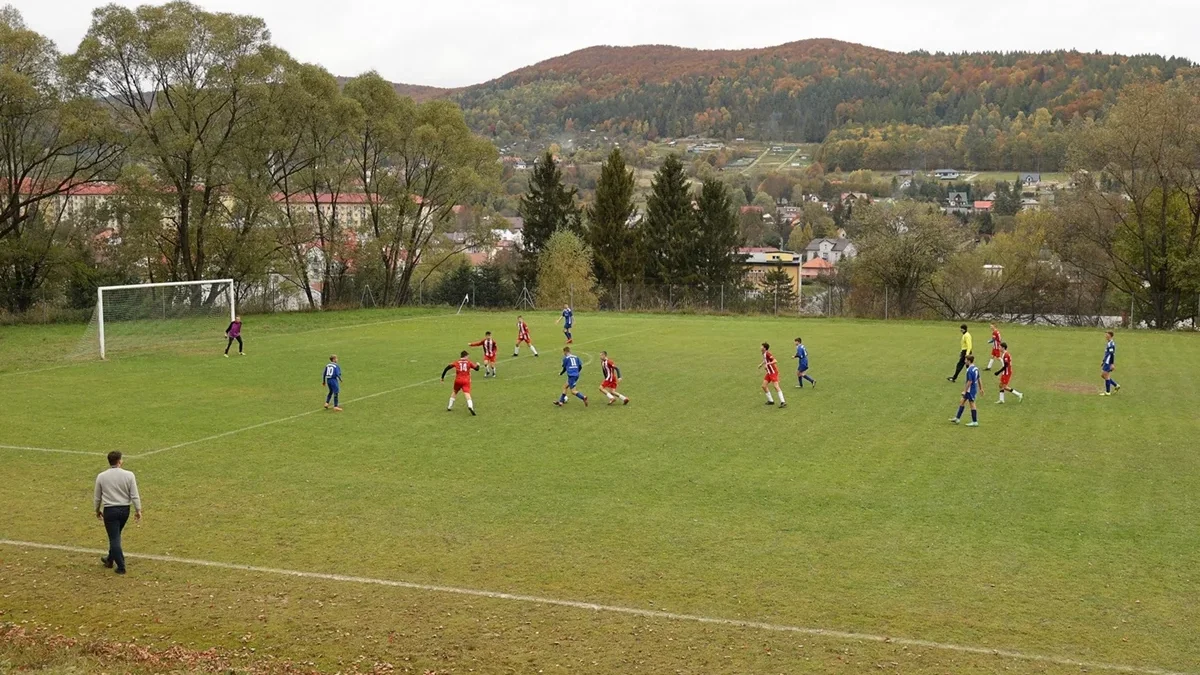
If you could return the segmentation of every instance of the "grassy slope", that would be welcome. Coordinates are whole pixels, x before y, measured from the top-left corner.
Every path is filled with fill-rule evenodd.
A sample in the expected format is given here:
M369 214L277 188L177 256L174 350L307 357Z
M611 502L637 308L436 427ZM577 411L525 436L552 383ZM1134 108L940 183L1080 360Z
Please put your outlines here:
M216 341L26 375L0 375L21 400L0 410L0 443L103 451L117 447L135 454L310 410L320 401L319 370L331 350L343 357L346 399L410 385L405 389L348 405L342 416L321 413L128 462L146 493L148 521L128 533L128 550L261 565L472 587L735 618L887 634L1117 662L1183 668L1200 661L1194 572L1200 559L1200 461L1187 445L1200 429L1189 368L1200 356L1196 335L1122 334L1119 395L1108 400L1091 394L1102 344L1096 331L1009 328L1025 404L994 407L994 378L988 378L981 430L950 427L957 390L943 380L958 342L955 327L939 324L597 315L581 316L577 348L591 363L583 381L594 394L598 350L607 348L624 369L632 407L555 410L558 336L547 313L531 319L543 358L503 359L499 381L476 381L479 418L443 411L448 387L428 383L465 343L490 328L507 344L513 315L405 315L397 322L337 330L392 315L362 314L251 318L245 360L216 358ZM616 669L711 671L813 670L895 663L910 672L992 672L1000 664L1018 671L1059 672L1053 668L978 656L605 615L573 610L132 561L130 578L117 582L80 555L0 549L0 616L37 621L73 634L208 646L242 646L331 668L352 655L430 667ZM3 451L13 480L0 495L0 507L23 516L0 525L0 538L102 547L102 533L87 511L97 457ZM756 394L757 342L769 338L783 357L798 330L811 348L818 391L788 389L791 409L767 409ZM14 371L11 358L72 340L69 328L0 330L1 373ZM119 623L96 600L121 583Z

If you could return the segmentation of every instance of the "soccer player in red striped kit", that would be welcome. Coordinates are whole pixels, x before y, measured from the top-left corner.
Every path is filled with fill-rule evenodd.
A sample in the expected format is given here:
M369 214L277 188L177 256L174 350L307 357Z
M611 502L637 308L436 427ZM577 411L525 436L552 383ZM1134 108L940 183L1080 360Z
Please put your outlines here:
M779 399L779 408L786 408L787 406L779 380L779 375L778 364L775 358L769 349L769 344L765 342L761 344L762 358L759 369L765 369L765 375L762 384L762 389L766 396L766 405L773 406L774 402L770 389L773 384Z

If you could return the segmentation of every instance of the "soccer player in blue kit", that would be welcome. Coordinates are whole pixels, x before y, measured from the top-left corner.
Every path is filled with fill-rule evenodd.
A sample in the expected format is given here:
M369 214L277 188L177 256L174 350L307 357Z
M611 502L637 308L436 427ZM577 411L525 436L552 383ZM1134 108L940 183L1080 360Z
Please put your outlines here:
M1100 393L1103 396L1109 396L1119 391L1120 385L1112 378L1112 374L1115 369L1115 358L1116 346L1113 331L1106 331L1107 342L1102 364L1102 375L1105 385L1105 392Z
M796 353L794 357L799 360L797 372L798 382L797 388L804 388L804 380L808 380L815 388L816 381L806 374L809 369L808 355L806 347L804 346L800 337L797 337L794 341L796 348Z
M967 355L965 360L967 365L966 378L966 386L956 416L949 421L955 424L959 424L966 406L970 405L972 421L966 425L970 427L979 427L976 400L983 391L983 386L980 377L980 372L973 355Z
M585 408L588 404L588 397L577 390L577 384L583 365L579 357L571 353L570 347L563 347L562 369L560 375L566 374L568 380L564 385L560 398L554 402L557 407L564 407L568 400L568 393L572 394L584 402Z
M572 328L573 326L573 309L568 305L564 305L564 309L561 313L560 319L555 319L557 324L559 320L563 321L564 327L564 334L566 338L566 344L573 344Z
M324 408L329 409L331 400L333 405L333 410L340 412L342 409L339 405L340 384L342 377L337 355L331 355L329 358L330 362L324 367L322 381L323 385L328 388L328 392Z

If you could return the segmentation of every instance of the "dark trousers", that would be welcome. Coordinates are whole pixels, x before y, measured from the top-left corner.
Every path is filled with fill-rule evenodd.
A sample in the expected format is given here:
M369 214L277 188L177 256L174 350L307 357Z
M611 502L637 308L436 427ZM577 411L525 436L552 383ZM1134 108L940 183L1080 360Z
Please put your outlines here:
M239 334L239 336L228 337L227 347L226 347L225 353L228 353L235 339L238 344L239 348L239 353L243 352L243 343L242 339Z
M121 533L130 516L130 506L108 506L103 509L103 520L109 541L109 552L106 559L115 565L117 570L125 571L125 561L121 544Z
M960 356L958 361L953 378L956 381L959 375L960 375L966 364L966 360L967 354L966 350L960 351Z

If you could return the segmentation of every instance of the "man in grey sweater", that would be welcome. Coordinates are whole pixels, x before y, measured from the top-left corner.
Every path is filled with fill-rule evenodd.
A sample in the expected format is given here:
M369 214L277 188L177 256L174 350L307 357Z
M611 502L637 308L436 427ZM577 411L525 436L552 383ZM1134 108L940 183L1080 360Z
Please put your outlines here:
M142 515L142 507L135 477L133 473L122 468L122 453L114 451L108 454L109 468L98 475L95 484L94 504L97 519L103 520L109 541L109 553L100 560L108 568L115 568L115 572L122 575L126 573L125 560L121 545L121 533L129 518L131 505L134 510L135 521L140 522Z

